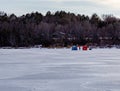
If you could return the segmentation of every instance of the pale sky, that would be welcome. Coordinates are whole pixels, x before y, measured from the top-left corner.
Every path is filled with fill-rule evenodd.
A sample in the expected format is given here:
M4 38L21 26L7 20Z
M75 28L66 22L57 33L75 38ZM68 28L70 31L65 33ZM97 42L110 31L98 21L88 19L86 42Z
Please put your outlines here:
M0 0L0 11L3 11L9 14L13 13L19 16L23 14L34 12L36 12L37 11L43 13L41 14L45 14L48 10L49 11L53 12L63 10L67 12L71 12L77 14L82 14L89 15L89 16L93 14L93 13L97 13L99 16L103 14L113 14L115 16L120 17L120 0Z

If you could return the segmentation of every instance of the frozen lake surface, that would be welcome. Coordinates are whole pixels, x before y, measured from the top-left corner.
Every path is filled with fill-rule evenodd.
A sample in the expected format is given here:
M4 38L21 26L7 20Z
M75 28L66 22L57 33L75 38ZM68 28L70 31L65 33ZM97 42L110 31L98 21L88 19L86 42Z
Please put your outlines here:
M114 49L116 48L110 49L95 49L87 51L72 51L69 49L40 49L34 48L32 49L0 49L0 91L120 91L120 49Z

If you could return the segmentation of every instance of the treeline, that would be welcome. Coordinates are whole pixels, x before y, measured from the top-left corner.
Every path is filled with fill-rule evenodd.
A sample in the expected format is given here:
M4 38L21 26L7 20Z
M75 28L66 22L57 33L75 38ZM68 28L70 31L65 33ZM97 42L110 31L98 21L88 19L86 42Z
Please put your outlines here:
M93 14L91 17L84 15L79 15L81 14L76 15L73 13L62 11L58 11L54 13L52 13L49 11L45 14L47 15L42 15L41 13L37 12L24 15L18 17L14 14L8 15L6 13L2 12L0 12L0 47L10 46L13 47L27 47L37 45L41 45L41 44L46 47L48 47L59 46L64 47L75 44L84 45L86 44L91 45L97 45L95 46L104 45L120 45L120 19L117 18L111 15L103 15L101 19L97 14Z

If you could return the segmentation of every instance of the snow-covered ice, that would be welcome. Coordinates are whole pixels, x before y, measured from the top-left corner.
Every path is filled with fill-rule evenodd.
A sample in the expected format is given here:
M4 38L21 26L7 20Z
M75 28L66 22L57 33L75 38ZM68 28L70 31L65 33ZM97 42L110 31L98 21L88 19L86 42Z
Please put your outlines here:
M45 49L33 48L31 49L0 49L0 91L120 91L120 49L114 49L116 48L108 49L95 49L87 51L72 51L69 49Z

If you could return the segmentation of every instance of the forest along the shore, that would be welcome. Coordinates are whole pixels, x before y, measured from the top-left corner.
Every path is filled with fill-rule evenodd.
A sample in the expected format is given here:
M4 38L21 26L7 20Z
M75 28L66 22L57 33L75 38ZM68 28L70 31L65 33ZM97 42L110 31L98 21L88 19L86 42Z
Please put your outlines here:
M45 14L47 15L44 15L38 12L33 13L29 13L21 16L16 16L15 14L11 14L9 15L3 12L0 12L0 47L4 47L8 46L13 47L28 47L36 45L41 45L45 47L58 47L56 46L65 47L70 46L75 44L82 45L88 45L103 46L110 45L108 46L115 45L120 45L120 19L115 17L112 15L102 15L102 17L100 17L96 14L94 14L90 17L86 15L77 14L77 15L73 13L62 11L58 11L54 13L52 13L49 11Z

